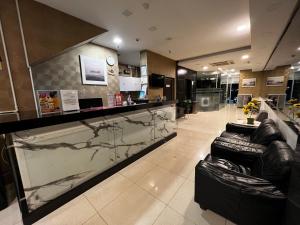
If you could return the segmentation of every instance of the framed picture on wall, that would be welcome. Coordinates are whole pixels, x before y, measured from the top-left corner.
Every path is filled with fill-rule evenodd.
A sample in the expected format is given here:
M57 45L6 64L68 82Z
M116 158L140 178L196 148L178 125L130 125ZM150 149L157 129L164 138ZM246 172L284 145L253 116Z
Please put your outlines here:
M245 79L242 79L242 87L255 87L256 85L256 78L249 78Z
M284 84L284 76L279 76L275 77L267 77L266 86L283 86Z
M107 86L107 75L106 60L104 59L97 59L81 55L79 56L80 60L82 82L83 84L96 85L103 85Z

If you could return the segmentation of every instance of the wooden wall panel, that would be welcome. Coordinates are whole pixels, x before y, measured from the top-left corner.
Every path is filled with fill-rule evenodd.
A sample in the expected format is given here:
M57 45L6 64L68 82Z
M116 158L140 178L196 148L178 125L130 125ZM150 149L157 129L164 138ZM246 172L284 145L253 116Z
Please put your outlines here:
M27 50L30 65L38 63L49 59L59 54L63 51L76 45L83 43L107 31L106 30L93 25L74 17L52 8L32 0L18 0L20 12L23 28Z
M175 100L176 92L176 61L173 60L164 56L158 54L147 50L141 53L141 56L143 56L143 61L147 63L148 75L150 75L153 73L164 75L168 77L174 78L174 98ZM150 100L154 100L159 94L162 98L163 96L163 88L153 88L149 87L148 90L148 96ZM145 57L145 53L146 55L146 59L144 59Z
M36 110L34 100L29 70L27 68L25 56L20 28L15 0L0 0L0 17L2 24L5 42L6 42L7 53L11 71L12 79L14 84L17 103L19 111L29 111Z
M15 110L14 100L13 98L12 89L10 81L8 69L6 59L5 60L4 44L3 46L1 35L0 36L0 64L1 62L0 69L0 111L11 111Z
M240 74L239 90L239 94L251 94L255 97L265 97L269 94L285 94L289 75L289 67L287 66L283 66L275 69L276 70L267 71L253 72L250 70L241 71ZM271 77L272 76L274 77L279 76L284 76L284 85L282 86L278 86L274 87L270 86L266 86L267 77ZM248 88L242 87L242 79L246 79L244 78L256 78L256 87L250 88Z

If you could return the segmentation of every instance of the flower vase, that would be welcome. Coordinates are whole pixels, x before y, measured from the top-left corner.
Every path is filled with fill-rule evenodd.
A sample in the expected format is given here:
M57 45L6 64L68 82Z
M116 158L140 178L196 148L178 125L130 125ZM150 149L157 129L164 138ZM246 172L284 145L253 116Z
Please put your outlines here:
M254 125L254 118L247 118L247 124Z

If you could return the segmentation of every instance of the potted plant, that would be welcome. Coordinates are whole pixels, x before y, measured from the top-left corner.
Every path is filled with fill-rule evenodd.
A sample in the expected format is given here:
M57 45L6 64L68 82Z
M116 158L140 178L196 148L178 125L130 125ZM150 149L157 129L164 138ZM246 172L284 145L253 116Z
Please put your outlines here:
M254 118L251 116L255 113L259 111L258 103L257 100L251 100L248 104L243 107L243 110L244 114L248 116L247 119L247 124L249 124L253 125L254 123Z

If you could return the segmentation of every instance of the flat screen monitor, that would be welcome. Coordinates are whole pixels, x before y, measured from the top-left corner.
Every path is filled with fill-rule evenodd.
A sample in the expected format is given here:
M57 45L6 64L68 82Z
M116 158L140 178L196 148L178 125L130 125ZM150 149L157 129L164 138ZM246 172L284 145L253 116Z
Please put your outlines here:
M165 76L163 75L156 74L152 74L151 76L150 74L149 81L149 85L152 87L160 87L160 88L164 87L165 81Z

